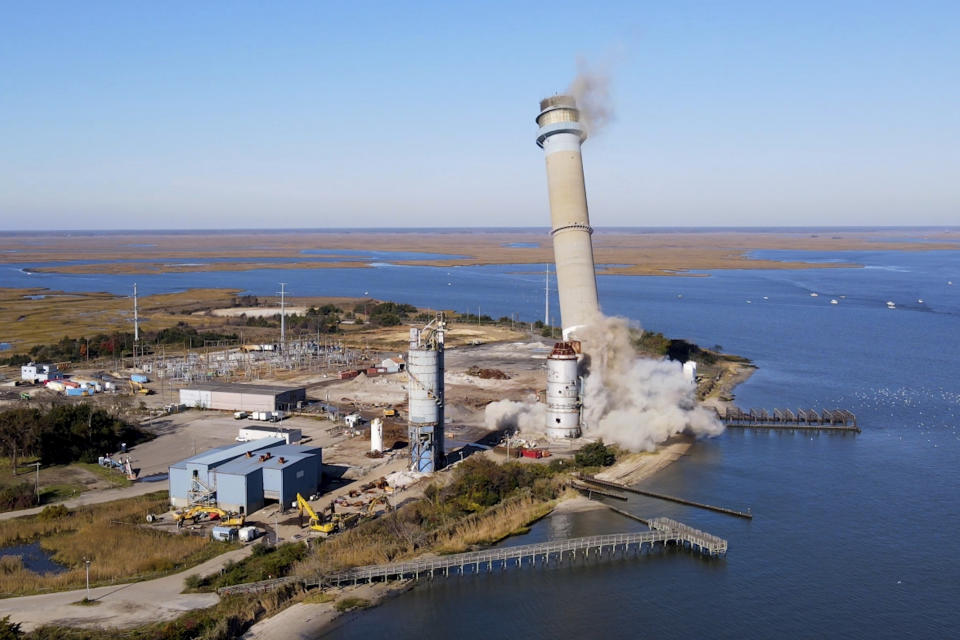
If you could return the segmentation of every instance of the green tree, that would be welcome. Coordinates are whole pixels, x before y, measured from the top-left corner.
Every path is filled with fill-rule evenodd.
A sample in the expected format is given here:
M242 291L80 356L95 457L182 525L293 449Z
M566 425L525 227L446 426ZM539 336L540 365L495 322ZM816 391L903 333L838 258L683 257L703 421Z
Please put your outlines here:
M605 445L602 440L593 443L587 444L575 453L574 461L577 466L584 467L596 467L609 466L613 464L615 460L615 453L613 449Z

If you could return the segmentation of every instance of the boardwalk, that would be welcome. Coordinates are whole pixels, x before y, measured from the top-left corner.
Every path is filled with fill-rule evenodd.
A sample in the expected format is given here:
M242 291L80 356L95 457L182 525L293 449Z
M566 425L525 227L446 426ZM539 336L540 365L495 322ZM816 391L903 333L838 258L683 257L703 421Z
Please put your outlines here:
M795 412L789 409L774 409L771 413L765 409L752 409L746 411L736 407L728 407L724 410L716 409L717 416L727 427L744 428L833 431L846 432L860 432L856 417L852 412L842 409L825 409L819 412L813 409L799 409Z
M545 565L554 560L558 562L583 558L613 557L618 552L624 557L631 552L638 554L668 547L679 547L707 557L721 557L726 554L728 545L726 540L667 518L654 518L649 521L650 532L626 533L559 540L527 545L494 548L481 551L418 559L407 562L365 566L303 579L288 578L228 587L220 590L221 594L267 590L285 584L299 583L308 588L319 587L323 588L393 580L417 579L439 575L447 576L451 573L465 575L510 568L531 568Z

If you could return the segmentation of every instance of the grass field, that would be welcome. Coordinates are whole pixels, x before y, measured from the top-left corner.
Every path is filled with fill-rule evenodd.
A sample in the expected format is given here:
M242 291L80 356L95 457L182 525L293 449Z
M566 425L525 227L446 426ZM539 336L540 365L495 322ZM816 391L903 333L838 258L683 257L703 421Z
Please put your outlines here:
M162 512L168 508L166 491L140 497L83 507L65 513L63 507L49 507L45 513L5 521L0 528L0 547L39 541L42 548L52 554L52 560L68 568L64 573L40 575L25 569L17 559L5 560L0 570L0 596L7 597L47 591L67 590L82 587L85 583L85 559L91 560L90 569L91 586L150 579L190 567L235 547L203 537L165 533L142 525L148 513Z
M34 487L39 479L40 497L40 504L47 504L67 499L88 490L127 486L132 484L123 474L91 463L75 463L68 465L59 465L40 468L39 475L35 474L34 469L28 466L35 460L27 459L18 461L19 470L17 475L13 475L9 458L0 458L0 489L11 485L24 484Z

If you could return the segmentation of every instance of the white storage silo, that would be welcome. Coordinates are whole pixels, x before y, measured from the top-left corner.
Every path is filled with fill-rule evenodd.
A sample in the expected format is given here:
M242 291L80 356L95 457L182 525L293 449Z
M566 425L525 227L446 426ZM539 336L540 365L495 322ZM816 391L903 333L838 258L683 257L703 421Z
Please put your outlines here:
M573 342L558 342L547 359L546 418L546 429L548 437L559 438L576 438L580 436L581 397L577 355Z

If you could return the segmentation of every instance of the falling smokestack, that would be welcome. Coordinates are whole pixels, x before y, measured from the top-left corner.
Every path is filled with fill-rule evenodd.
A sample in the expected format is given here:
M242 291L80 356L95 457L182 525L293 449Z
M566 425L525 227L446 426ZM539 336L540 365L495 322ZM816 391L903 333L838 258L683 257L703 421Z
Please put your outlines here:
M600 313L597 291L591 236L580 146L587 136L574 98L567 95L558 95L540 101L541 111L536 120L539 127L537 145L544 149L546 161L557 284L561 310L561 321L565 338L574 333L578 328L591 323Z

